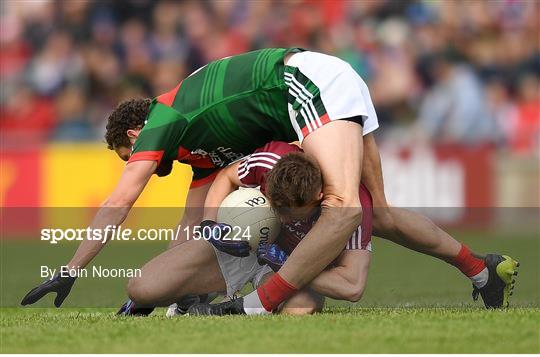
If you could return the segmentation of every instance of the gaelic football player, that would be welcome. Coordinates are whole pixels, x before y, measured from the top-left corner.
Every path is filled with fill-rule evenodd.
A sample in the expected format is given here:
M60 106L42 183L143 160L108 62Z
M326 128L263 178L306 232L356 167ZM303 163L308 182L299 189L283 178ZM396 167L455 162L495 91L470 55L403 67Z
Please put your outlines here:
M322 177L320 169L316 161L307 155L296 145L283 142L270 142L245 159L231 165L220 172L209 191L205 203L205 222L213 222L216 218L216 209L228 194L239 187L259 187L262 193L266 195L283 222L281 230L276 242L260 243L257 253L259 262L270 266L274 271L278 271L292 252L309 231L318 218L322 196ZM288 300L280 309L289 313L299 314L320 311L325 297L356 302L362 297L365 288L371 257L372 207L371 197L364 185L359 188L359 196L363 211L362 223L353 234L337 259L311 282L308 289L304 289ZM217 250L222 246L216 245Z
M281 142L270 142L247 158L225 168L217 176L207 196L205 220L203 226L215 224L215 210L227 195L240 187L260 187L261 192L267 194L277 209L296 206L281 215L289 221L283 224L280 234L275 244L260 243L258 251L249 253L250 247L246 241L225 242L215 239L207 240L214 245L214 253L207 241L191 241L163 253L144 266L141 278L130 279L128 291L131 300L121 310L123 314L145 314L145 306L160 306L179 301L178 313L187 311L185 295L219 292L232 296L238 292L249 282L256 288L268 277L272 270L277 271L314 224L322 197L322 175L317 163L302 152L298 146ZM337 259L311 282L308 288L298 292L281 305L279 311L296 314L313 313L322 309L325 296L340 300L359 301L365 288L371 258L372 204L369 192L362 185L359 195L364 212L362 223L353 234ZM165 266L167 274L162 273Z
M352 234L361 223L362 213L358 192L361 178L372 195L375 207L373 228L380 236L455 264L473 280L475 292L481 295L487 308L507 306L516 262L507 256L493 255L480 259L422 215L399 208L389 208L385 200L379 154L372 133L378 126L377 119L366 84L347 63L333 56L293 48L259 50L214 61L192 74L171 91L152 100L133 100L121 103L109 117L106 138L110 148L128 162L117 186L94 218L91 228L102 229L108 225L120 225L156 170L161 174L169 169L171 161L177 160L191 164L194 170L194 179L186 203L186 207L202 207L211 182L219 169L272 140L300 141L305 152L314 157L321 169L324 185L321 215L314 226L289 257L281 269L253 293L231 303L228 312L233 313L269 313L311 281L338 256ZM76 278L56 277L33 290L23 299L22 304L33 303L49 292L58 292L56 306L60 305L68 294ZM68 266L84 268L99 252L104 244L97 241L83 241ZM187 213L181 225L198 225L202 219L201 213Z

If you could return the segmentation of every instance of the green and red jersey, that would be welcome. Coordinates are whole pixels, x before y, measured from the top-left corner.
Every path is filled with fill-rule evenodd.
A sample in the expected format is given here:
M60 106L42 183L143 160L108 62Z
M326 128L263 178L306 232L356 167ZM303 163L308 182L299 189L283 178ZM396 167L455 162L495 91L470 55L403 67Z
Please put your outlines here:
M212 62L192 74L171 91L159 96L153 100L145 125L135 143L129 162L144 160L167 161L177 160L191 165L194 173L192 187L200 186L211 180L219 169L251 153L256 149L273 140L294 141L297 137L290 123L288 108L288 88L284 79L285 66L283 61L286 54L302 50L294 49L264 49L226 58Z

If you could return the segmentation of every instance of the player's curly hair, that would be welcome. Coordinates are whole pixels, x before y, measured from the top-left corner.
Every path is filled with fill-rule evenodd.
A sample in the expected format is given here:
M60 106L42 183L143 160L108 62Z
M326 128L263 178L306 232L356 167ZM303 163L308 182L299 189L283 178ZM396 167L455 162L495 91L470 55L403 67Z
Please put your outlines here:
M315 159L306 153L300 152L295 152L284 155L268 173L266 177L266 194L272 207L279 213L287 212L287 208L296 207L302 207L315 201L322 189L322 174L319 166Z
M112 150L116 147L123 146L129 147L131 145L128 137L126 133L127 130L141 128L144 124L149 112L149 108L152 100L148 98L143 99L132 99L121 102L109 116L107 121L105 139L108 145L108 149Z

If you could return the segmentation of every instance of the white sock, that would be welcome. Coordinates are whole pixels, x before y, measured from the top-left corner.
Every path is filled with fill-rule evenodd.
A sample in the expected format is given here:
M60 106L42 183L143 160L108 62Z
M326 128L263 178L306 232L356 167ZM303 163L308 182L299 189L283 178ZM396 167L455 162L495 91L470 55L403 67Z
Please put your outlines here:
M258 295L257 290L255 290L243 297L244 301L244 310L247 315L254 315L271 314L271 312L267 311L264 307Z
M178 314L177 313L176 309L178 305L176 304L178 303L172 303L168 308L166 313L166 317L173 317Z
M484 287L487 283L488 282L489 274L487 267L486 267L479 273L471 277L470 278L472 282L475 287L480 288Z

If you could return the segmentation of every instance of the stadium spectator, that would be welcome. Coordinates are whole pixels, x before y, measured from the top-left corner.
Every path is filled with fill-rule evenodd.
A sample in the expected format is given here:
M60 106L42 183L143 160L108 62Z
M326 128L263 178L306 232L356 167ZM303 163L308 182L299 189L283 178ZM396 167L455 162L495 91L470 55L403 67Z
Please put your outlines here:
M86 101L83 90L79 87L75 86L67 86L56 96L56 110L58 117L58 121L56 126L53 131L52 138L59 141L70 140L89 140L95 138L94 131L87 116Z
M529 74L522 78L519 85L518 116L515 133L511 141L513 149L519 153L530 153L534 149L539 147L540 139L540 82L539 77Z
M50 99L39 96L29 87L25 85L20 85L13 88L0 109L1 120L0 121L0 141L3 147L20 147L21 143L28 144L25 146L42 142L49 138L50 133L55 124L56 116L54 105Z
M474 144L497 141L498 135L498 129L495 122L490 116L482 85L478 77L468 65L455 63L442 55L438 55L431 65L431 74L434 78L435 84L425 95L420 106L419 119L419 126L433 142L442 143L451 143Z
M132 0L121 2L44 0L36 2L5 1L1 3L0 59L2 128L12 132L14 116L41 138L61 138L65 140L101 140L103 125L108 113L119 100L130 95L153 96L162 93L173 83L211 60L263 47L300 46L336 55L348 61L368 81L382 124L382 135L397 126L415 124L429 137L462 142L489 141L521 153L530 154L538 148L540 49L538 38L540 30L540 3L536 1L504 1L492 2L470 1L345 1L341 0L263 1L215 0L206 1ZM41 106L38 126L35 119L13 112L14 95L22 91L32 104ZM75 121L71 115L56 118L51 114L55 105L64 108L64 100L76 102L74 96L82 96L80 112ZM436 75L428 70L439 53L451 53L462 59L462 64L440 61ZM445 107L451 106L451 112L443 112ZM79 123L79 129L73 130L74 123ZM49 132L55 126L54 136Z

